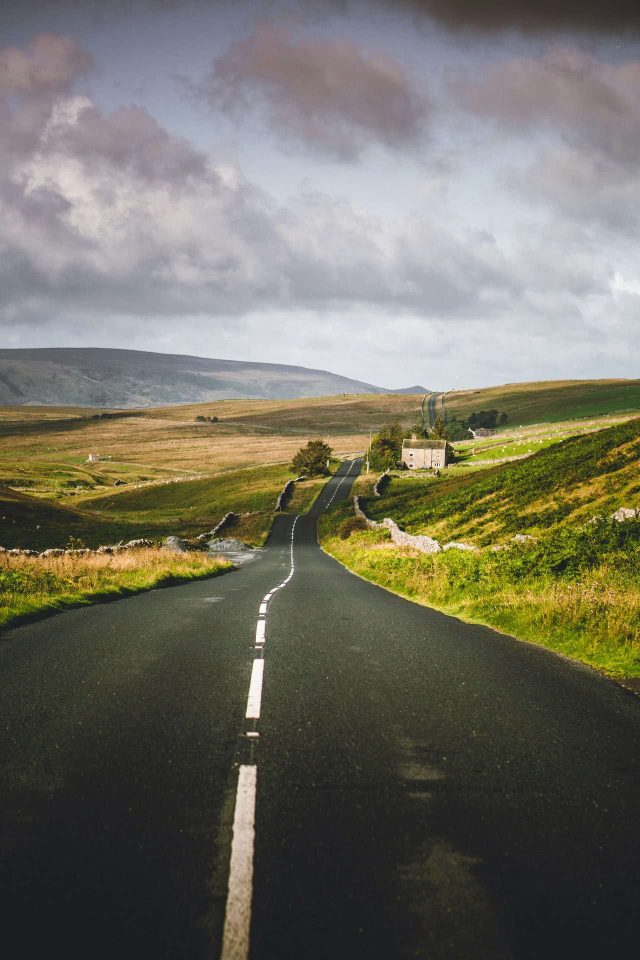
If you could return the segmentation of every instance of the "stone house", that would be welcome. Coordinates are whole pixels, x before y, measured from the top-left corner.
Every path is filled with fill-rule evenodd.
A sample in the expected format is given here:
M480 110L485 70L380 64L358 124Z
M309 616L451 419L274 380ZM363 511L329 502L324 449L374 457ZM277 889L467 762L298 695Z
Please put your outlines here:
M91 463L99 462L103 459L102 458L99 454L96 454L90 453L87 458L86 462Z
M401 460L409 469L445 468L451 460L451 447L445 440L433 439L419 439L414 438L403 440Z

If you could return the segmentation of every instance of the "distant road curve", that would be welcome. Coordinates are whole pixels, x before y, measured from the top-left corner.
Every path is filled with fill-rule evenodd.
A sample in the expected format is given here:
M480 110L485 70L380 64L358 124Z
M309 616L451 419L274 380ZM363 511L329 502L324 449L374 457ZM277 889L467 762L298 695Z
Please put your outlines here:
M433 429L436 423L438 416L445 417L444 402L443 402L445 394L441 393L428 393L423 399L421 406L423 422L428 424L429 429ZM440 411L437 410L438 400L440 403Z

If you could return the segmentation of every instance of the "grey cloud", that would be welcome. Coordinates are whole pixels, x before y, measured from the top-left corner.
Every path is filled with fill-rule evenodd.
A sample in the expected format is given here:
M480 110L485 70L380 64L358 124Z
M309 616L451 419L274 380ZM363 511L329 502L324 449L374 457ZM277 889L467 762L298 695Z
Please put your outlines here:
M637 226L640 197L640 178L637 171L637 159L640 148L640 61L630 61L620 64L605 63L574 49L553 49L540 58L523 57L495 65L482 76L459 76L451 88L459 104L482 119L490 119L502 128L530 143L532 131L544 136L546 142L537 146L538 155L523 170L507 172L505 179L509 185L530 199L545 199L569 218L597 223L614 231L631 231Z
M553 49L541 58L519 58L499 64L480 76L459 78L451 88L465 107L478 115L493 119L506 128L528 133L533 125L555 129L567 141L600 150L620 161L635 163L640 142L640 61L631 61L620 65L604 63L575 49Z
M266 106L272 128L285 137L342 160L354 159L372 141L393 148L412 146L421 140L430 110L426 93L415 88L402 65L384 52L357 45L350 41L317 37L297 38L285 27L261 24L245 39L236 42L214 63L211 73L192 89L211 106L239 116L258 104Z
M22 99L6 98L0 112L0 321L5 335L15 338L18 329L65 330L99 331L116 316L134 318L142 331L162 330L175 339L185 316L193 329L246 324L246 317L268 318L318 315L383 317L382 326L407 322L500 322L500 317L518 315L525 322L561 322L581 316L581 296L602 296L608 284L606 264L595 265L589 252L569 263L559 247L542 260L530 250L516 256L506 253L490 232L455 231L438 222L413 216L397 221L367 215L346 202L306 191L283 207L246 180L238 170L218 166L190 144L171 135L142 109L104 112L85 96L65 93L54 97L49 89Z
M50 34L41 34L30 41L25 48L7 47L0 51L0 94L11 95L40 94L44 92L60 92L68 90L71 84L75 79L88 71L92 65L92 57L75 40Z

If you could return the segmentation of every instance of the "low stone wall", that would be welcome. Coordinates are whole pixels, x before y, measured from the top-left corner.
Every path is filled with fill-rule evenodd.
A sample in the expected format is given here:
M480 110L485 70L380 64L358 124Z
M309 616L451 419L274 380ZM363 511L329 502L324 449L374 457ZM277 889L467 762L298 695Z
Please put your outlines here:
M368 518L360 504L360 497L356 495L354 499L354 510L357 517L366 524L369 529L386 529L390 531L392 541L399 546L411 547L425 553L435 553L454 549L464 551L478 551L477 546L460 542L450 542L442 545L435 539L422 535L412 535L402 531L392 519L386 517L381 523ZM620 522L635 520L640 520L640 509L623 507L610 515L610 519ZM511 539L513 543L524 545L536 542L534 537L526 534L517 534ZM507 544L499 544L491 547L494 552L509 548ZM603 518L595 517L589 522L594 523Z
M154 542L141 538L124 543L100 546L96 549L88 548L74 548L70 549L60 548L48 548L42 551L25 548L7 548L0 546L0 553L10 556L41 556L45 557L66 556L87 556L92 554L103 555L115 554L127 550L152 547Z
M235 513L230 510L213 529L209 534L201 535L203 539L209 536L213 538L218 536L222 531L238 519L240 517Z
M374 485L373 490L373 496L378 497L382 496L383 493L388 484L390 479L388 471L386 471L379 476Z
M302 482L308 478L304 475L288 481L278 497L275 508L275 512L282 511L285 507L293 492L296 483Z
M283 510L291 496L292 496L296 481L291 478L285 485L278 497L275 508L275 513Z
M424 535L412 535L402 531L392 519L386 518L380 522L372 520L366 516L360 505L360 497L354 496L354 509L357 517L363 521L371 529L380 529L385 528L389 530L393 542L399 546L414 548L421 552L431 554L439 552L443 549L437 540ZM464 547L469 550L475 548Z

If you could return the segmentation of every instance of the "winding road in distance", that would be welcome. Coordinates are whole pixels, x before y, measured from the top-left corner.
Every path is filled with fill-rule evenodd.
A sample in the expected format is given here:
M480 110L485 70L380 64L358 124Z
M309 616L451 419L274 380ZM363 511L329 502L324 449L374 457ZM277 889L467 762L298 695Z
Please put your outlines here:
M12 960L62 956L69 960L205 960L409 960L561 960L633 956L640 933L639 852L640 704L634 696L588 670L537 648L402 600L350 574L317 547L315 519L333 498L347 497L358 465L346 463L325 488L310 516L277 518L267 549L235 574L75 611L6 631L0 643L1 905L3 941Z

